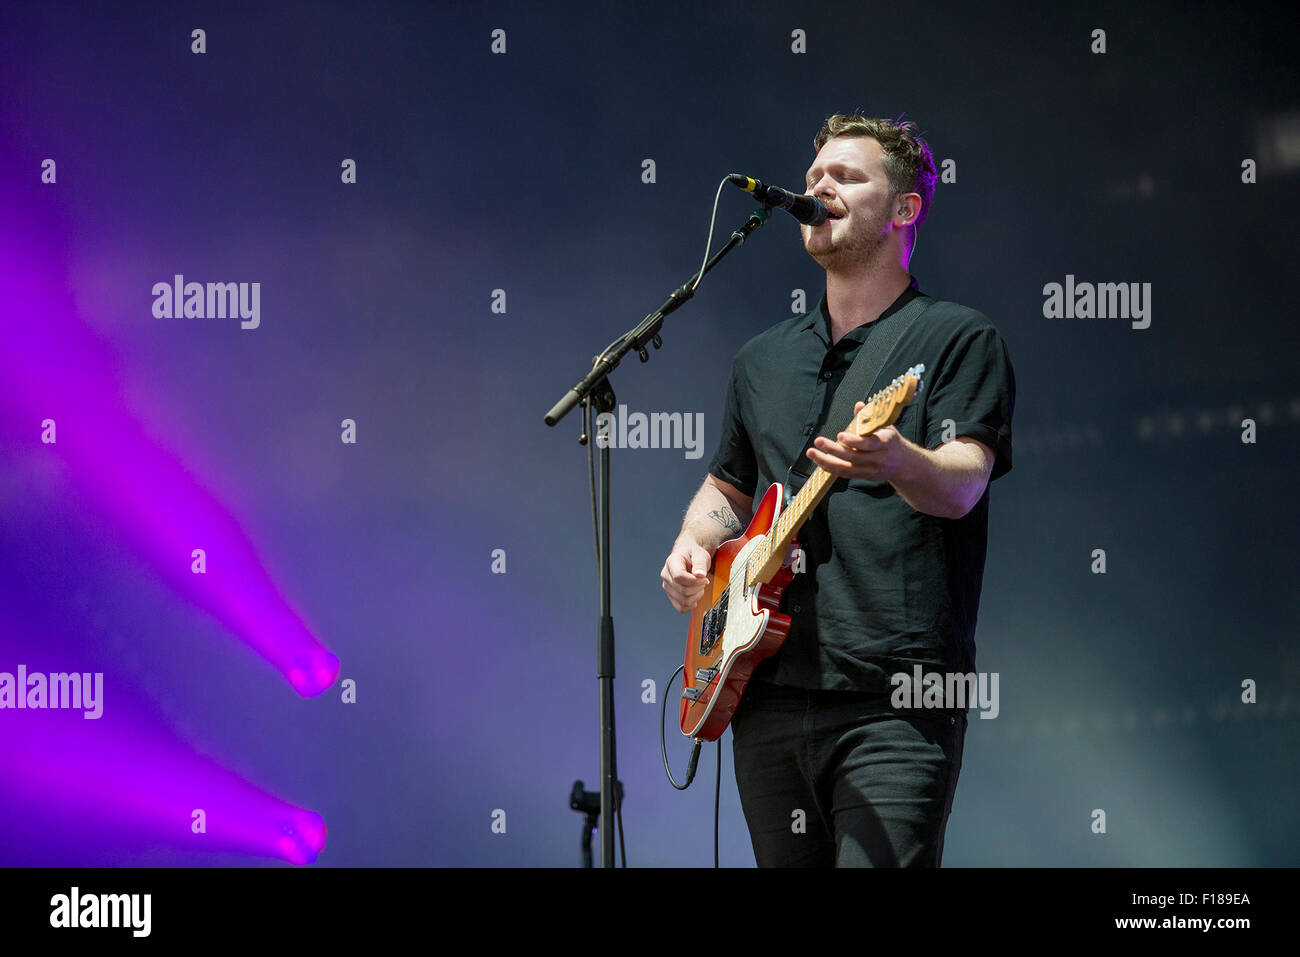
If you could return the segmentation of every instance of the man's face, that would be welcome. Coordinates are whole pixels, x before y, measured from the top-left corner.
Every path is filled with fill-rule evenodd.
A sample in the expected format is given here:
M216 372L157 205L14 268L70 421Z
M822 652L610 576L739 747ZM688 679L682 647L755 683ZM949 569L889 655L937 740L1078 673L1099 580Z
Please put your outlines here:
M807 173L806 193L823 200L832 216L820 226L801 226L801 232L806 251L827 270L854 272L868 265L879 255L890 234L894 197L883 167L883 150L875 139L864 137L837 137L825 142Z

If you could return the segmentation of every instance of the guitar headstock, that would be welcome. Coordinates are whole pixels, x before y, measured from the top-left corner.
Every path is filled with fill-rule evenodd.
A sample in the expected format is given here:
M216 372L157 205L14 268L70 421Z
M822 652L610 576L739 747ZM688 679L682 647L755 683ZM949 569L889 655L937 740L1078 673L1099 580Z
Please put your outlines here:
M856 415L849 431L861 436L869 434L882 427L893 424L922 388L921 377L925 370L924 364L916 364L895 379L887 386L868 399L862 410Z

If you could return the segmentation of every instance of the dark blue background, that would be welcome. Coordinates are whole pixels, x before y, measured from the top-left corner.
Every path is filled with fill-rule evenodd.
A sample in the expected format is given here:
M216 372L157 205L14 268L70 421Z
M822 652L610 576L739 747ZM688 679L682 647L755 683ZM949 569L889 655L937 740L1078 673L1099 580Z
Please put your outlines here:
M994 485L977 667L1001 674L1001 716L972 723L944 855L947 865L1273 865L1298 863L1295 737L1300 706L1293 554L1297 426L1295 245L1300 127L1292 35L1268 8L1100 3L1061 8L916 4L157 4L19 4L0 13L0 142L9 228L52 228L85 329L113 351L129 406L237 515L274 577L358 684L357 704L340 704L338 688L310 701L98 531L96 515L34 463L39 448L6 447L0 475L0 560L9 623L0 671L58 630L70 655L106 656L111 684L159 703L159 721L263 789L321 813L331 829L321 865L566 865L576 863L580 818L566 807L574 779L596 786L595 571L578 416L548 430L541 417L601 349L698 268L716 184L730 170L797 187L822 120L835 111L915 118L939 160L956 160L957 182L940 184L911 267L928 292L984 311L1007 339L1018 378L1014 471ZM706 279L694 301L668 322L663 350L616 373L619 399L633 410L704 413L705 457L665 449L616 452L613 526L620 746L628 857L634 866L711 863L713 748L692 791L667 786L658 752L659 707L641 702L643 680L662 685L682 656L685 624L664 599L657 574L715 445L729 359L743 341L789 314L793 288L816 304L825 274L802 250L794 222L779 217ZM0 820L1 864L225 864L246 862L28 809ZM180 272L197 281L261 281L262 327L153 319L151 285ZM1042 287L1069 274L1091 282L1151 282L1153 323L1044 319ZM753 864L726 744L722 809L722 864ZM728 192L718 222L728 232L753 205ZM58 185L38 183L43 158L58 160ZM357 420L358 444L339 442L339 420ZM1244 416L1259 421L1257 445L1239 441ZM1260 161L1258 184L1239 181L1244 158ZM339 183L342 159L358 161L357 185ZM1259 682L1259 704L1239 703L1245 678ZM1108 834L1090 833L1092 809L1107 810ZM207 30L207 54L190 53L192 28ZM491 55L491 30L507 30L507 54ZM1108 574L1090 573L1092 549L1106 549ZM789 52L794 28L807 30L807 54ZM507 574L491 574L492 549L506 549ZM1089 52L1096 27L1107 30L1107 53ZM669 720L675 767L688 751ZM641 183L643 159L656 161L657 183ZM507 314L490 311L496 288L507 291ZM507 811L507 833L491 832L493 810Z

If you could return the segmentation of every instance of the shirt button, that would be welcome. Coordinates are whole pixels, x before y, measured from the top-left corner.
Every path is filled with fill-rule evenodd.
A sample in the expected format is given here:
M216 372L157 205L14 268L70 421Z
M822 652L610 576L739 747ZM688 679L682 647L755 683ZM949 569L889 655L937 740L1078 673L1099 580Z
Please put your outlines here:
M826 381L829 381L832 377L832 372L826 371L821 374L821 378Z
M797 614L801 612L801 605L796 603L792 605L792 612Z

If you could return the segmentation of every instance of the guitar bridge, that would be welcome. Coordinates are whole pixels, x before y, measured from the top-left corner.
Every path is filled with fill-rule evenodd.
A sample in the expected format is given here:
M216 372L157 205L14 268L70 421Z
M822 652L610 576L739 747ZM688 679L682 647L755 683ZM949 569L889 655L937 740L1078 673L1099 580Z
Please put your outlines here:
M714 667L697 669L695 676L696 682L702 682L706 684L712 683L718 673L718 668Z

